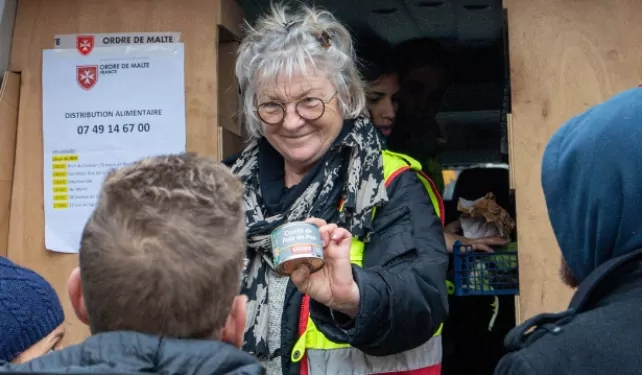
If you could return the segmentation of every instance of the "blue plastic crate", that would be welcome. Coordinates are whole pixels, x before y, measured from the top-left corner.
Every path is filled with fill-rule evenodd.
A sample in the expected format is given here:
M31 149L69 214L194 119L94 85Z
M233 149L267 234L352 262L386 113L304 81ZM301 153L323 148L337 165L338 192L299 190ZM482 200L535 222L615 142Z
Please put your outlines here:
M456 296L503 295L515 295L519 293L519 283L517 251L500 251L493 253L479 252L473 251L472 246L464 245L457 241L454 246L453 252L454 268L454 283Z

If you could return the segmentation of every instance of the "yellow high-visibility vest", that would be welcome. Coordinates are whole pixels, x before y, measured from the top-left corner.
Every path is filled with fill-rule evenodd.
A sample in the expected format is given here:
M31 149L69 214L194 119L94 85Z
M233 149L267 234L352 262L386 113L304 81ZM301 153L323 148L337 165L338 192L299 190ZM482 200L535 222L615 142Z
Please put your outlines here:
M429 342L411 351L391 356L379 357L369 356L353 348L348 344L335 343L326 338L324 334L318 330L309 315L309 296L304 296L302 314L307 316L300 316L300 321L308 324L300 324L300 336L295 344L291 353L291 359L293 363L300 363L308 353L307 360L301 363L301 375L346 375L355 373L364 374L373 374L389 372L400 372L410 374L439 374L441 361L441 338L442 324ZM402 173L409 170L415 171L427 190L436 213L444 225L443 202L439 193L430 179L422 171L421 164L408 156L384 150L382 154L383 158L384 178L386 187L398 176ZM353 239L350 252L351 263L362 267L365 243L357 239ZM340 203L339 210L344 208Z

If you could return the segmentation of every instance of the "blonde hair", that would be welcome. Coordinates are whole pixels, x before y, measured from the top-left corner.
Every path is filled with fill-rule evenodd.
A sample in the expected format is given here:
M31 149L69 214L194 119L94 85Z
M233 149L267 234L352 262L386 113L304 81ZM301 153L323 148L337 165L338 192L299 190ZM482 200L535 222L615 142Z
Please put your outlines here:
M337 96L340 108L345 118L355 118L365 113L366 102L362 80L356 65L356 58L352 38L349 31L330 12L312 7L302 6L294 12L284 5L272 5L271 12L258 20L254 26L246 25L246 35L239 48L235 71L241 94L239 116L249 135L254 138L259 138L262 134L261 122L256 113L258 87L268 79L276 79L280 74L284 74L289 78L296 74L309 74L309 67L326 72L337 90Z
M188 154L180 154L147 158L109 173L105 180L96 206L83 231L79 256L83 291L92 333L126 330L172 337L212 339L216 337L224 326L235 296L239 294L246 240L245 235L244 210L242 205L243 185L226 167L211 158Z

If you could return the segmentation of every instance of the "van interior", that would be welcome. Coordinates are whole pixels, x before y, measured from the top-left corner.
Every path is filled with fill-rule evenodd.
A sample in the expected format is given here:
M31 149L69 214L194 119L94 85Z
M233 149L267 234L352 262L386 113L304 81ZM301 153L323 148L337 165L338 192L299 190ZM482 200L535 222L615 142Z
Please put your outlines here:
M449 140L440 158L443 170L445 189L443 195L448 223L458 217L457 202L459 197L474 199L482 196L489 191L495 193L498 203L506 202L506 208L515 219L514 201L509 184L507 115L510 111L510 91L506 13L500 0L314 0L314 5L330 10L352 30L373 30L390 43L395 44L414 38L427 37L437 39L449 52L454 76L437 119L445 127ZM490 329L487 309L496 299L488 296L472 296L450 297L450 316L443 330L444 351L443 374L491 374L499 359L504 354L503 337L515 324L514 296L499 296L499 311ZM236 0L245 12L246 19L251 22L260 14L269 8L271 0Z

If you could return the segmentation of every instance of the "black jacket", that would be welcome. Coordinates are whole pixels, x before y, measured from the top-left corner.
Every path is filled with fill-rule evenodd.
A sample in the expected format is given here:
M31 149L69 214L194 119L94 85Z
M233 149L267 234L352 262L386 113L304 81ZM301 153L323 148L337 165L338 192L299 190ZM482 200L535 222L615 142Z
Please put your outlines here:
M21 373L31 373L120 374L132 374L231 375L264 375L264 369L253 357L230 345L217 341L175 339L158 337L131 332L112 332L91 336L82 343L54 352L21 365L4 364L0 368L0 372Z
M373 234L364 251L363 268L353 266L353 273L361 294L360 314L352 321L336 312L333 319L328 308L311 300L310 314L317 328L334 342L347 343L370 355L382 356L402 352L417 347L430 339L447 316L447 292L445 284L448 260L441 223L435 212L427 191L414 172L408 171L398 176L387 188L389 202L375 213ZM298 335L298 324L302 296L290 281L287 289L282 321L281 354L284 374L299 375L299 365L290 362L291 352ZM228 165L234 164L234 157L224 162Z
M567 311L557 314L542 314L529 320L509 333L506 339L507 349L515 351L502 358L495 372L496 375L571 375L607 374L630 375L642 373L642 321L641 317L642 305L642 251L635 252L609 261L592 272L577 290Z

